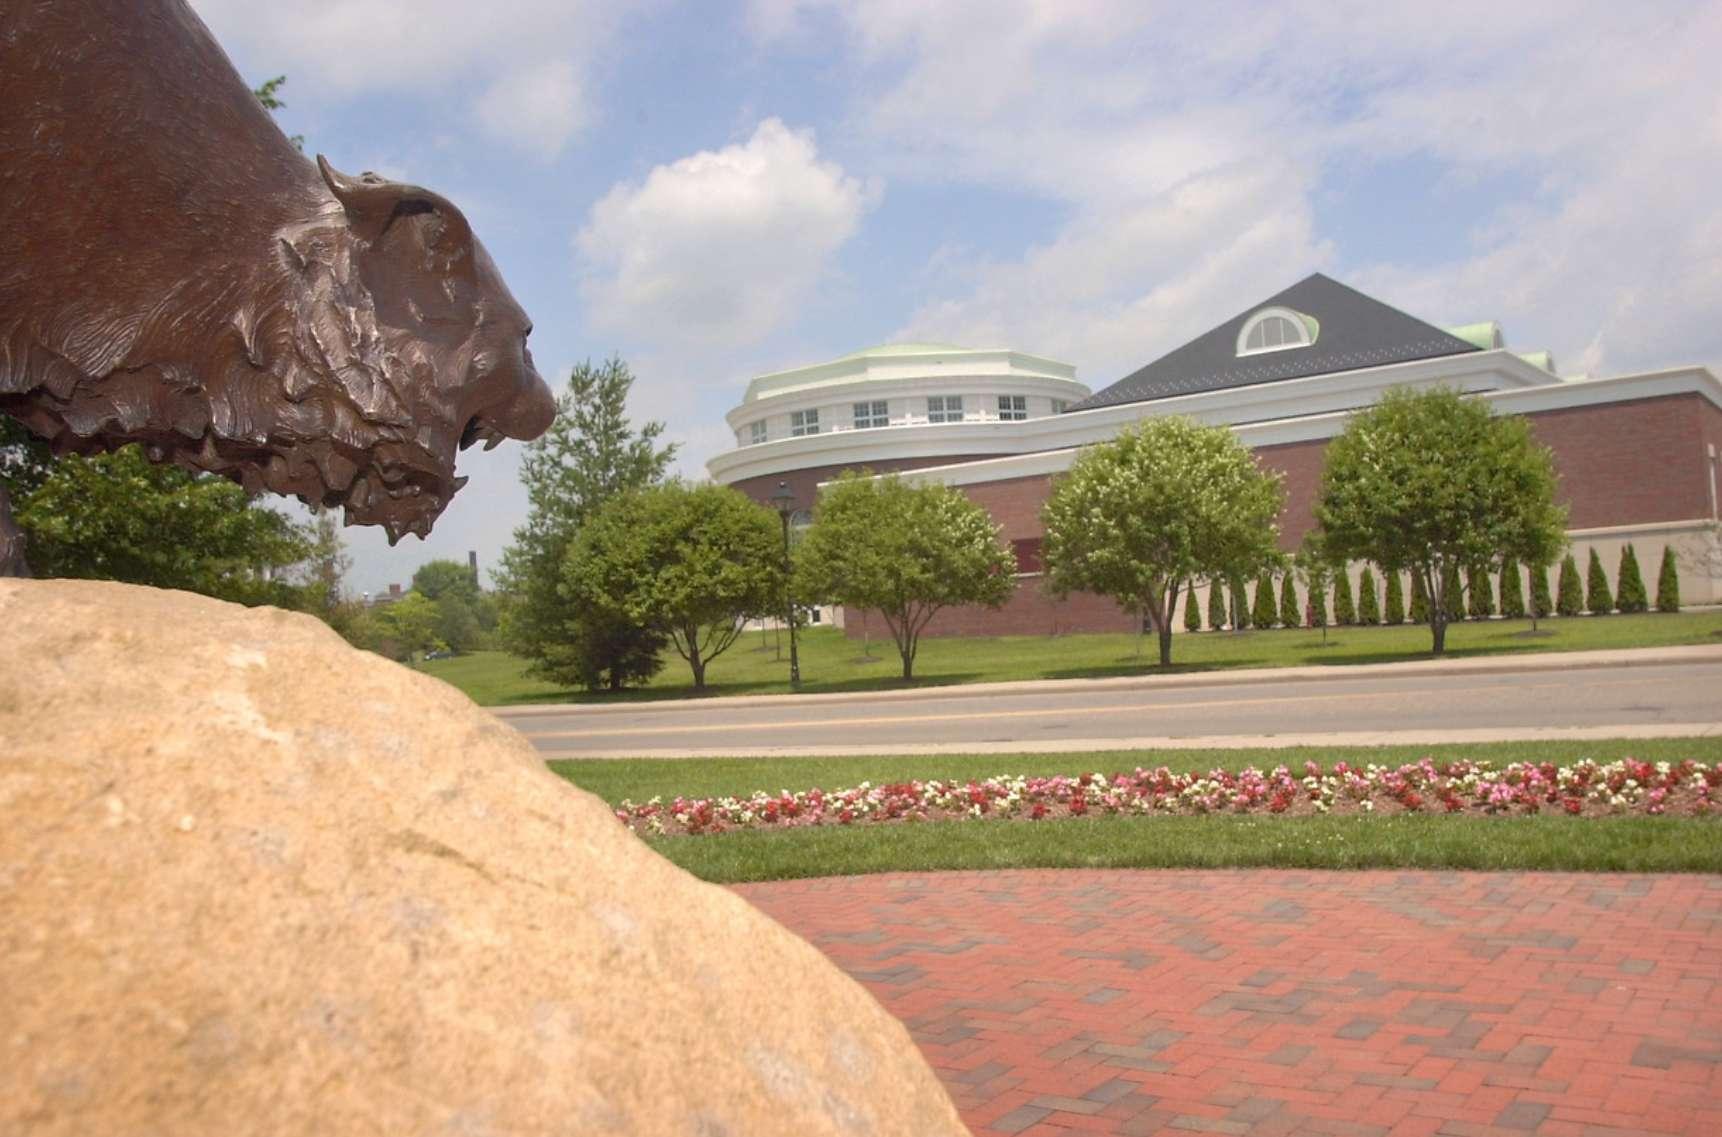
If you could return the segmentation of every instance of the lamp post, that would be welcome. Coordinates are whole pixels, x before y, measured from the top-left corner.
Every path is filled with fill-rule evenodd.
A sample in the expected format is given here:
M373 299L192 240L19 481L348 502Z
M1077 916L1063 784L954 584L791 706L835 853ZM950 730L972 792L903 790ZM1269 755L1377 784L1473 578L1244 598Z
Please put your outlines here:
M785 481L780 481L777 492L769 499L779 514L782 523L783 541L784 601L790 636L790 684L792 691L799 691L801 686L797 648L796 629L790 585L791 562L790 549L790 520L795 508L796 500Z

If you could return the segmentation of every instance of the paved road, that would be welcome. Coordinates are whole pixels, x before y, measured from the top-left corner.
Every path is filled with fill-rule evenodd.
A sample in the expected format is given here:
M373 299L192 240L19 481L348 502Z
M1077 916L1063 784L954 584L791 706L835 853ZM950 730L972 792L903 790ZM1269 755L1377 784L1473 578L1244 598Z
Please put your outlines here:
M1722 718L1722 658L1677 663L1552 670L1545 659L1518 672L1381 674L1251 682L1234 675L1207 686L1104 688L1079 684L1066 691L1053 684L999 693L971 687L908 698L726 700L588 708L503 715L551 757L692 753L853 753L925 750L1050 750L1177 743L1220 736L1239 746L1262 735L1283 739L1421 741L1442 737L1464 739L1544 732L1553 737L1600 736L1610 728L1632 728L1640 734L1714 732Z

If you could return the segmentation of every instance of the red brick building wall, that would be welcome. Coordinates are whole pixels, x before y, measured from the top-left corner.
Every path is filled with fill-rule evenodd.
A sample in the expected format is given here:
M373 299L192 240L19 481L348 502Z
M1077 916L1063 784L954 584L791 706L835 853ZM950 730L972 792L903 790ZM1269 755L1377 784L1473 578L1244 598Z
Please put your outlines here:
M1553 451L1559 479L1558 499L1569 507L1569 528L1583 529L1687 520L1712 516L1708 444L1722 453L1722 411L1698 394L1683 394L1528 414L1535 437ZM952 609L939 613L927 628L927 635L1000 635L1133 630L1134 621L1110 601L1082 594L1056 604L1043 594L1043 577L1029 576L1020 580L1016 596L1002 610ZM1038 571L1041 530L1039 511L1050 490L1050 476L1039 475L964 486L964 493L991 513L1018 556L1020 571ZM1313 524L1326 439L1258 448L1255 452L1263 467L1284 473L1288 502L1280 517L1281 547L1294 551ZM850 635L859 635L859 621L849 620Z

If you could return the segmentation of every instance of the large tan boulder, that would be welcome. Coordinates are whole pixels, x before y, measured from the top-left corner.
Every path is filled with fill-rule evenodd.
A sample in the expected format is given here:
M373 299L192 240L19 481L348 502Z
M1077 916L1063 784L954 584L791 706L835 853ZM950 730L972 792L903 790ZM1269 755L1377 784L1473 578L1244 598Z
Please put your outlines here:
M313 618L269 609L249 610L188 594L92 582L0 581L0 1134L586 1134L959 1134L967 1131L902 1027L816 951L727 891L697 882L626 833L602 803L549 773L523 738L444 684L349 647Z

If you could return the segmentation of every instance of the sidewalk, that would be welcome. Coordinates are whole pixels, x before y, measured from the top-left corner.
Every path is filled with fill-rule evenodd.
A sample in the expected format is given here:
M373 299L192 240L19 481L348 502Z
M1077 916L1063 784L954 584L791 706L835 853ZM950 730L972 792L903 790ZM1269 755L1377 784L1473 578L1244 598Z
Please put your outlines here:
M504 721L546 715L593 715L677 711L700 711L735 706L766 708L783 705L806 706L853 703L888 703L931 699L984 698L1040 693L1196 688L1316 681L1341 681L1377 677L1464 676L1662 665L1722 661L1722 644L1574 652L1545 652L1420 660L1392 663L1231 669L1161 675L1151 674L1089 679L1067 679L943 685L863 692L734 696L594 704L537 704L487 708Z

